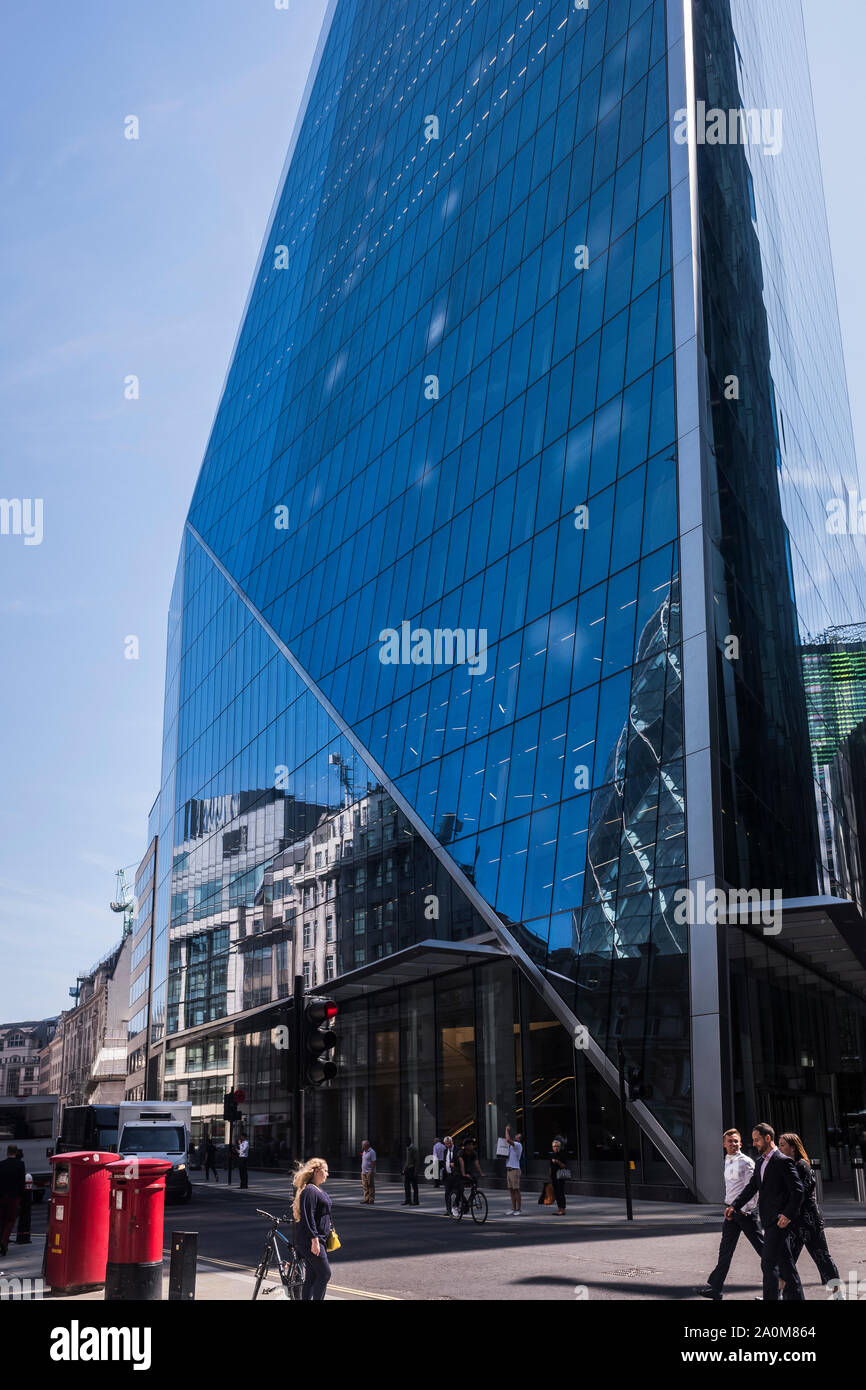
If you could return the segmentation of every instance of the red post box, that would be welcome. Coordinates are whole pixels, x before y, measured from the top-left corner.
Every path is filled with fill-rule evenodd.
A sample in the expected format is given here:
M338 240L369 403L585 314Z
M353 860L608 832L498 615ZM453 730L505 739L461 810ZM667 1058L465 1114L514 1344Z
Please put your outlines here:
M108 1245L109 1211L109 1165L116 1161L116 1154L91 1151L59 1154L51 1157L51 1187L45 1267L47 1284L53 1291L71 1293L102 1286L105 1280Z
M173 1167L170 1160L131 1157L112 1162L110 1166L110 1210L105 1292L105 1300L158 1300L162 1298L162 1283L165 1174Z

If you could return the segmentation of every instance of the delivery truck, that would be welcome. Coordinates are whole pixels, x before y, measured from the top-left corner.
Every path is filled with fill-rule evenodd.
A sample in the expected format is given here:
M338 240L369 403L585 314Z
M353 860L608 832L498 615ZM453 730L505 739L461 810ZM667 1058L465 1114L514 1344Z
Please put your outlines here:
M190 1102L139 1101L135 1102L121 1102L118 1106L118 1129L117 1152L125 1158L158 1158L170 1160L172 1167L165 1175L166 1200L188 1201L192 1195L192 1186L189 1177L189 1147L192 1106Z

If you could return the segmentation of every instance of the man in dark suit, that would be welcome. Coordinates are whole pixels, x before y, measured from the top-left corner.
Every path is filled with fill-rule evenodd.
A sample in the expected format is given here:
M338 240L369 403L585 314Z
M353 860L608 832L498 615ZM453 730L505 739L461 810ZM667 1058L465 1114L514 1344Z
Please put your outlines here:
M26 1191L26 1170L24 1160L17 1157L18 1150L16 1144L10 1144L7 1149L7 1158L0 1163L0 1256L6 1256L10 1236L19 1212L19 1208Z
M753 1143L759 1156L752 1179L725 1212L726 1219L734 1219L736 1213L757 1193L759 1216L764 1229L764 1241L761 1258L763 1278L763 1297L765 1301L779 1301L778 1281L780 1277L785 1283L784 1300L801 1301L805 1298L790 1250L790 1225L798 1214L804 1198L804 1188L793 1160L785 1156L775 1145L775 1132L769 1124L761 1123L752 1130Z

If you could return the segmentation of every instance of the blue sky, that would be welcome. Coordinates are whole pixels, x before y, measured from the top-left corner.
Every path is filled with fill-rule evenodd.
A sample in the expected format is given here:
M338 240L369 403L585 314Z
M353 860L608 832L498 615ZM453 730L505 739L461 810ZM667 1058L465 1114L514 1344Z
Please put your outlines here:
M325 0L292 0L289 11L275 10L272 0L154 0L137 7L91 0L87 5L19 5L6 13L0 102L4 155L0 169L0 416L3 432L0 495L44 498L44 542L27 548L20 537L0 537L0 630L5 658L0 693L0 954L0 1020L40 1016L64 1008L75 976L111 948L120 922L107 911L117 865L136 865L145 847L147 813L158 786L166 611L181 531L325 9ZM863 0L804 0L846 357L860 459L865 451L866 297L862 274L863 170L858 99L866 29ZM140 399L124 400L124 379L132 373L140 380ZM124 119L133 114L140 120L140 140L124 139ZM138 637L140 659L125 660L124 639Z

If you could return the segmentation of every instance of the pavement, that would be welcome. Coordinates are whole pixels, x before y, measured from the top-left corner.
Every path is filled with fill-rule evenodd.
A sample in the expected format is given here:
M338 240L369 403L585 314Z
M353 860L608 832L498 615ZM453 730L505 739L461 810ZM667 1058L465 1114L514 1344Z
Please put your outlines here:
M333 1179L327 1183L343 1248L333 1257L329 1301L551 1300L699 1300L693 1292L716 1262L722 1210L680 1203L634 1202L634 1222L627 1223L622 1199L569 1196L566 1217L537 1205L537 1194L527 1192L522 1216L512 1217L506 1191L486 1188L490 1209L487 1224L478 1226L467 1215L459 1223L445 1217L442 1190L423 1184L420 1207L403 1207L403 1184L379 1179L374 1207L360 1203L360 1181ZM255 1208L281 1215L289 1209L291 1190L287 1172L251 1172L248 1190L226 1186L224 1172L218 1183L196 1180L190 1204L166 1207L166 1256L172 1231L198 1231L197 1301L250 1300L253 1274L268 1225ZM866 1297L866 1207L834 1197L824 1207L830 1248L843 1280L860 1280ZM39 1278L43 1253L48 1203L33 1206L33 1245L12 1246L0 1265L0 1277ZM750 1301L761 1291L758 1258L744 1240L738 1246L726 1288L726 1299ZM809 1255L804 1252L798 1264L807 1300L828 1300ZM103 1301L101 1290L63 1301ZM266 1305L283 1301L277 1286L260 1301ZM166 1258L164 1296L168 1295Z

